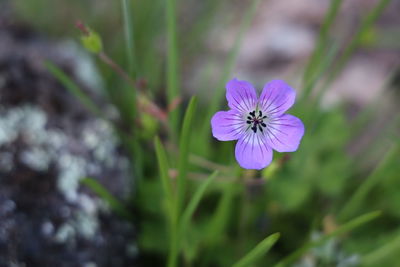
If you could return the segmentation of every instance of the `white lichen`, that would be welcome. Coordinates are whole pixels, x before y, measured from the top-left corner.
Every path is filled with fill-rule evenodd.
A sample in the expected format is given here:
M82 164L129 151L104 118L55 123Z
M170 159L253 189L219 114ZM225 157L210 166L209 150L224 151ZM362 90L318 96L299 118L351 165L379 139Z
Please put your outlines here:
M48 235L53 233L55 241L60 243L71 242L77 234L88 239L94 238L99 227L97 217L98 210L105 206L99 203L99 199L94 199L84 194L79 192L80 180L90 175L95 176L100 176L105 168L117 168L126 172L130 164L125 157L118 155L117 150L118 142L110 125L103 120L97 119L88 120L77 125L80 129L75 136L70 136L64 133L62 129L49 127L46 113L38 107L30 105L26 105L18 107L4 109L0 107L0 146L12 146L14 142L23 142L20 147L19 160L34 170L45 172L51 164L57 168L56 186L69 204L78 205L79 209L73 211L66 206L60 210L69 210L61 213L70 219L58 229L54 229L54 225L50 222L45 222L42 226L42 233ZM13 154L7 150L0 152L0 167L5 171L11 171L13 167Z

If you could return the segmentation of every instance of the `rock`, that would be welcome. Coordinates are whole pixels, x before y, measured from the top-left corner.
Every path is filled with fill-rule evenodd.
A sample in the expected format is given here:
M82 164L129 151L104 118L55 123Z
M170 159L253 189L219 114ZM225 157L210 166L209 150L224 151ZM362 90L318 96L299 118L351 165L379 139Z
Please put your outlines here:
M109 108L105 103L100 92L101 80L89 56L76 45L71 42L50 42L25 26L12 22L4 14L0 14L0 266L132 266L136 257L134 241L135 232L132 224L117 217L109 211L98 197L80 185L80 179L87 177L96 178L118 197L125 197L128 193L130 175L129 162L113 132L110 123L95 117L48 72L43 63L46 59L53 62L65 71L105 110Z

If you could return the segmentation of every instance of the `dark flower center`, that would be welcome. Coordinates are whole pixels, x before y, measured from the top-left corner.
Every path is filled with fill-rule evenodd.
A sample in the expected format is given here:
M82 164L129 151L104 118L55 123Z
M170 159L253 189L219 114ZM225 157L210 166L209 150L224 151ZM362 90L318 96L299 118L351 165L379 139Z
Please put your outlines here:
M258 111L258 116L256 116L256 111L254 110L251 112L249 112L249 116L247 118L247 124L253 125L251 127L251 128L255 134L256 133L258 128L261 132L263 132L263 128L267 126L266 125L263 121L268 116L263 115L261 110Z

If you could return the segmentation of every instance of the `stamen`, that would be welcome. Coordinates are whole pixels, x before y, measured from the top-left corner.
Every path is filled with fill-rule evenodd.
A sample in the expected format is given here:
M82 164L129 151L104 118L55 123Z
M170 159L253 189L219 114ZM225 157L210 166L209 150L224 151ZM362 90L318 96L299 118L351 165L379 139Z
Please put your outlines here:
M258 128L262 133L263 131L263 127L267 127L266 123L262 122L264 121L262 120L267 118L267 116L263 116L263 112L260 110L258 110L258 116L256 116L256 110L251 111L253 112L249 112L249 115L251 116L247 116L247 120L246 123L252 125L250 126L253 132L256 133Z

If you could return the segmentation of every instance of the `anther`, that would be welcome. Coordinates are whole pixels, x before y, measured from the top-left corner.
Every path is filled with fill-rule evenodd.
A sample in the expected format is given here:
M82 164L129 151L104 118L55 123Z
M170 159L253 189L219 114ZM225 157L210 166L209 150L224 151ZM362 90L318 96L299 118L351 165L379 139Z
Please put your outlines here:
M261 132L263 132L263 128L261 127L266 127L267 125L262 120L267 118L267 116L263 116L263 112L260 110L258 110L258 116L256 116L256 110L251 111L253 112L249 112L249 115L251 116L247 116L247 120L246 123L249 124L253 132L256 133L258 128Z

